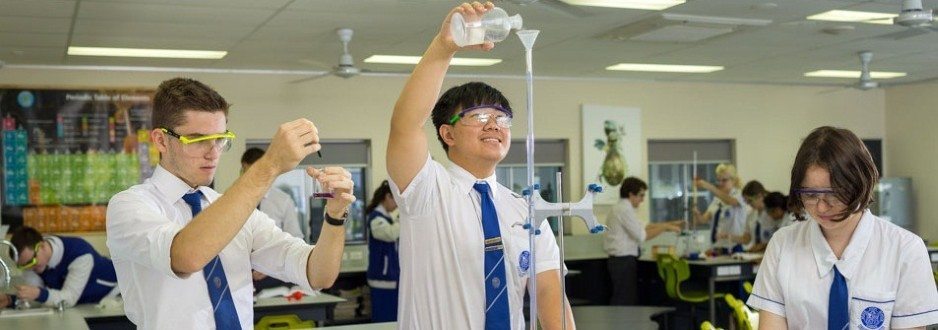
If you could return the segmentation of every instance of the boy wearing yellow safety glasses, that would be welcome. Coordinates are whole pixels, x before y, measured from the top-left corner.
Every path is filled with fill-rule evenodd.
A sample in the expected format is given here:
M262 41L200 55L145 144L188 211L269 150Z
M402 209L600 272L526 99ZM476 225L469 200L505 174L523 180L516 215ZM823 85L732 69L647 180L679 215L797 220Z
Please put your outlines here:
M331 189L334 197L325 202L326 222L314 248L303 240L283 232L270 217L255 208L277 176L296 167L302 159L320 149L318 129L310 120L300 119L280 125L265 154L222 194L210 187L222 154L230 148L235 135L228 128L229 103L211 87L193 79L175 78L163 82L154 95L151 142L160 153L160 162L149 179L112 197L107 209L107 243L119 280L127 317L141 329L253 329L252 267L273 277L296 284L308 291L331 286L338 275L345 235L344 223L349 205L355 200L350 172L338 167L307 168L307 173L327 189Z

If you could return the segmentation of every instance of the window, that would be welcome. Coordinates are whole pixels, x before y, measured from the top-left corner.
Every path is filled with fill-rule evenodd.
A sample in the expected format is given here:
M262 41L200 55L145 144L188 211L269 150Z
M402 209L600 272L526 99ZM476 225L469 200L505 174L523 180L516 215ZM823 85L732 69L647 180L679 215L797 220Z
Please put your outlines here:
M671 141L653 140L648 142L649 162L649 199L650 217L652 222L690 218L689 208L692 203L691 198L696 198L698 209L702 212L713 198L707 190L698 190L697 196L691 196L693 191L692 182L693 162L694 152L697 151L697 174L701 179L714 182L716 177L715 170L720 163L733 163L734 153L732 140L679 140Z
M564 172L565 166L567 140L535 140L534 167L534 182L541 185L540 194L545 201L552 202L557 202L557 187L556 172ZM527 186L527 170L526 163L527 159L526 144L525 140L513 140L508 154L496 168L496 176L499 183L509 188L520 195ZM558 233L557 219L552 217L548 219L554 234ZM570 195L564 191L565 196Z

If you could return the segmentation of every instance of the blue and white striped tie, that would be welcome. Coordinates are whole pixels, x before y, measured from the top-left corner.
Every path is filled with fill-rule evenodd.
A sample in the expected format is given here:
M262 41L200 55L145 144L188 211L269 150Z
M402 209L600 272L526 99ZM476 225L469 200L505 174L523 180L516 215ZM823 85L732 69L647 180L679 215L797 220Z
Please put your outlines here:
M219 257L215 256L203 269L203 273L207 283L208 293L213 307L216 329L242 329L238 316L230 291L222 263ZM194 218L202 209L201 204L201 191L185 194L182 199L189 205Z
M504 248L500 232L496 210L493 202L489 194L490 186L485 182L475 183L473 188L480 193L481 201L481 214L484 238L485 258L484 265L486 300L485 330L510 329L510 317L508 299L506 270L504 264Z

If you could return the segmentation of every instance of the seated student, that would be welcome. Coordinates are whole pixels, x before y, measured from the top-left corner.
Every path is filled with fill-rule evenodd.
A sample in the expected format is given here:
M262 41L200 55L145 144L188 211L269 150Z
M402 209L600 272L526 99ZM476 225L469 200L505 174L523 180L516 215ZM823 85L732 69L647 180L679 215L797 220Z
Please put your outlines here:
M647 239L652 239L666 231L680 232L684 221L678 220L644 225L638 217L635 211L644 200L648 185L640 179L633 177L628 177L622 183L620 189L620 199L608 215L606 224L609 228L604 239L604 249L609 255L608 266L613 288L609 305L636 305L638 284L637 277L637 259L640 255L639 246Z
M796 155L791 174L789 207L799 221L776 232L768 245L747 304L759 310L759 328L763 330L786 329L864 329L923 328L928 325L938 323L938 291L934 282L925 244L920 237L871 213L868 208L872 201L879 174L868 151L861 140L849 130L830 127L820 127L811 132L803 141Z
M111 260L98 254L87 241L75 237L43 236L34 228L23 226L13 232L11 242L20 254L16 257L18 268L34 272L41 278L43 286L21 285L17 286L16 298L36 301L48 306L56 306L61 302L67 307L85 303L97 303L103 298L119 294L115 271ZM13 303L11 298L5 295L0 295L0 308Z
M764 251L774 233L782 227L789 225L793 222L793 216L789 213L787 208L788 198L779 192L772 192L765 196L762 203L764 206L765 211L756 221L754 231L755 232L753 245L749 249L750 252L760 252Z

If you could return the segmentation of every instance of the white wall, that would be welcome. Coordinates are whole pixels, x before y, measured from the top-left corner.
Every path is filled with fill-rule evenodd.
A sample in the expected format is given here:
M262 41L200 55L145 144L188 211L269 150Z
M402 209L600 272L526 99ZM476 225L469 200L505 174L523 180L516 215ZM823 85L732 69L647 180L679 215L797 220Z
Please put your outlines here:
M926 84L896 87L886 90L886 121L887 137L884 143L887 152L884 158L888 166L887 175L912 178L915 213L917 220L917 231L923 237L933 242L938 240L938 204L938 176L936 172L938 161L938 131L935 126L938 122L938 112L936 106L938 99L938 84Z
M737 163L743 180L759 179L771 190L787 190L791 164L801 138L818 125L834 125L851 129L863 138L883 138L885 134L885 96L883 90L859 91L849 90L820 94L828 87L803 87L760 85L563 80L538 80L535 85L536 133L537 138L569 138L570 159L565 191L578 192L584 187L581 178L580 106L585 103L638 108L642 110L642 139L735 139ZM198 73L189 75L214 87L232 104L229 127L242 139L271 137L279 123L303 116L317 123L322 138L364 138L372 140L374 172L372 186L385 178L385 146L392 107L405 81L404 77L356 77L347 80L331 77L300 84L287 84L297 76ZM0 73L0 84L13 85L71 87L155 87L163 80L183 73L106 72L51 70L31 70L4 68ZM242 141L223 157L217 180L219 189L227 188L238 175L240 154L244 149ZM525 108L523 79L483 79L505 92L517 110ZM526 115L518 112L513 132L514 138L524 139ZM435 159L445 158L433 135L429 135ZM445 82L445 88L469 79L452 79ZM646 178L647 164L643 161L638 176ZM575 232L583 232L583 225L576 224ZM597 213L602 215L607 208L599 207Z

